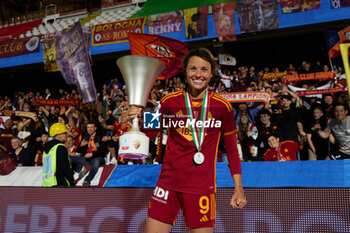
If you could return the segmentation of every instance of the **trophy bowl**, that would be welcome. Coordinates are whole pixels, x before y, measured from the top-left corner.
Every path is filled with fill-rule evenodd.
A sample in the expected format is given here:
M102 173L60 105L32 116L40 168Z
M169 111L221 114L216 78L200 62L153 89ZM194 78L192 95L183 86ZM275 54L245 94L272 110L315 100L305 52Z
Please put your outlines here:
M137 55L129 55L121 57L117 60L117 64L121 72L125 82L129 106L133 105L144 108L146 106L148 97L155 81L164 68L164 64L158 59L150 57ZM139 130L139 119L134 117L131 130L123 134L119 139L119 145L118 156L128 159L143 159L148 157L149 153L149 138Z

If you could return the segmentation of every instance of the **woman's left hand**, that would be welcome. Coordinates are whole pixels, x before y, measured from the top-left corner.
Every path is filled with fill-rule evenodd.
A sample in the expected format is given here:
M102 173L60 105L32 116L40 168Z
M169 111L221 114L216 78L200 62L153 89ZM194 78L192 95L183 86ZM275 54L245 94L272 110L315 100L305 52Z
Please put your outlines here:
M247 201L245 196L244 193L243 189L239 189L241 190L235 190L230 203L233 208L236 208L241 209L246 205Z

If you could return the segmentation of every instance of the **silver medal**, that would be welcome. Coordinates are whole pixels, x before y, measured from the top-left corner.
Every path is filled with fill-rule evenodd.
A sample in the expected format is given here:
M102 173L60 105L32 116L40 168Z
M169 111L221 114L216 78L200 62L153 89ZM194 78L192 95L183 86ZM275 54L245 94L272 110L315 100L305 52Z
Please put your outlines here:
M195 153L195 154L193 158L194 162L198 165L201 165L204 161L204 157L203 153L199 152Z

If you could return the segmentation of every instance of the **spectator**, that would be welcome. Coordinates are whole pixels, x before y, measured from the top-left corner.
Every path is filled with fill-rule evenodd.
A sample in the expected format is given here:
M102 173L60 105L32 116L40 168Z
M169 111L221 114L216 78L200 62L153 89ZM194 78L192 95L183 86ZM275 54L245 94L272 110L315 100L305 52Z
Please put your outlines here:
M102 117L99 118L100 123L102 123L102 127L108 130L112 130L112 136L107 136L103 137L103 141L106 141L111 157L111 159L110 163L115 164L117 164L117 160L121 163L125 163L124 159L119 157L117 159L117 155L119 140L120 136L131 129L131 127L127 120L127 109L125 109L122 114L120 122L116 121L111 125L107 125L104 121Z
M309 151L309 160L323 160L328 156L329 150L329 138L321 138L317 132L316 129L319 125L321 130L325 129L327 125L327 121L323 114L323 112L322 108L318 106L313 109L313 119L305 128L305 130L307 137L308 144L310 148Z
M268 138L270 135L274 135L279 136L279 129L277 124L272 122L271 123L270 117L271 119L271 113L268 109L263 109L259 111L257 115L258 115L257 125L258 131L257 137L255 140L253 137L249 137L250 141L256 146L258 147L258 160L261 160L264 154L270 147L269 148Z
M234 83L234 90L237 92L242 92L246 91L247 87L248 87L250 82L248 77L246 77L241 74L241 75L238 76L238 80L235 80Z
M11 138L12 138L18 134L17 129L13 129L13 121L11 118L7 118L9 119L6 119L3 125L4 125L4 128L0 128L0 147L8 153L10 154L14 152L14 151L11 144Z
M330 158L334 160L341 159L350 159L350 119L348 116L348 112L347 107L342 104L338 103L334 105L334 111L335 117L328 124L327 126L323 131L320 124L315 125L315 129L322 138L328 138L330 135L332 133L339 144L339 149L331 154Z
M73 137L74 136L68 135L67 134L67 139L65 143L66 144L64 144L67 149L69 157L70 156L80 156L80 154L75 150L77 150L77 146L75 145L75 141Z
M102 140L102 135L99 133L97 133L97 127L96 123L92 122L88 122L86 128L86 133L76 151L82 155L80 156L72 156L70 157L73 169L77 172L80 172L79 177L83 177L87 169L82 167L85 165L91 165L91 168L89 174L85 179L83 183L83 187L89 187L92 179L94 178L97 172L99 167L105 163L105 157L108 152L107 146Z
M292 102L292 97L289 95L282 95L281 100L282 110L278 110L274 115L275 115L276 121L275 122L279 125L280 131L281 141L291 140L297 142L299 141L299 132L301 137L305 137L306 135L303 129L302 120L301 116L299 114L295 108L294 110L291 106Z
M269 135L268 137L268 141L270 148L265 153L263 157L264 161L293 161L297 160L297 156L296 154L301 148L301 147L298 142L287 140L289 141L280 142L280 140L278 136L274 135Z
M328 121L334 118L334 111L333 100L333 96L330 94L324 94L323 96L322 105L321 104L322 108L324 115Z
M240 119L238 123L237 130L238 128L238 135L237 140L238 150L241 161L247 161L256 160L257 156L257 147L253 145L249 139L249 137L256 139L258 133L256 128L253 124L249 123L248 116L246 112L242 112L240 115Z
M47 132L43 132L39 138L37 138L37 141L35 145L34 144L35 157L34 162L35 166L42 166L43 162L43 155L45 143L49 141L49 136Z
M219 68L218 73L220 77L220 81L224 84L227 89L231 88L231 83L233 79L233 76L230 75L230 71L227 69L224 70L224 73L221 72L221 68L220 70Z
M46 107L40 106L39 109L40 112L41 110L44 114L44 118L45 117L48 123L48 125L51 125L58 122L59 120L60 111L60 107L56 106Z
M83 134L82 133L80 129L77 125L78 125L78 121L76 117L72 116L71 116L68 121L68 128L67 126L68 131L67 134L72 137L73 137L74 141L74 143L77 147L79 145L81 138L79 137Z
M254 123L255 116L256 116L258 112L261 108L261 106L259 105L253 105L250 102L249 104L251 104L251 107L248 107L248 102L242 102L238 104L238 108L234 113L236 121L237 126L240 118L241 113L244 112L248 114L248 118L250 123Z
M11 144L14 151L10 154L14 159L16 161L16 165L19 166L32 166L33 164L32 156L31 155L29 149L23 147L22 144L23 143L21 139L17 137L13 137L11 140Z

